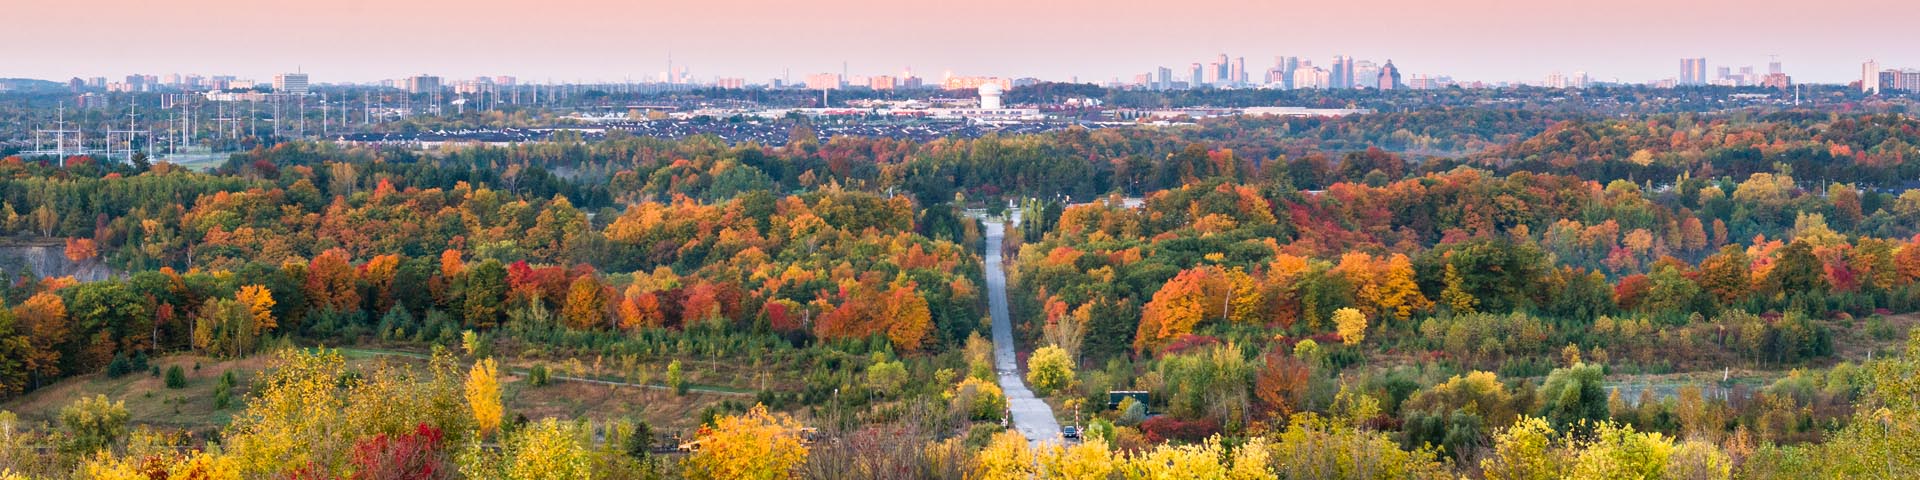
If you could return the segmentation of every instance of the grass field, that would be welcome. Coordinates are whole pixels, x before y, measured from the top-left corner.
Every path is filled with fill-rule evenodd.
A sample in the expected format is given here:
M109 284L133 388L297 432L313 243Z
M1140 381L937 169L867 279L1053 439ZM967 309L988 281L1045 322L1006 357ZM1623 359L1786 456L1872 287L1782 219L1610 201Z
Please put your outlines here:
M100 395L126 403L133 425L196 430L224 427L244 407L245 395L257 374L273 366L272 354L225 360L190 354L163 356L151 361L163 371L177 364L188 374L185 388L167 389L162 378L143 371L113 379L98 373L72 377L0 404L0 410L12 411L29 423L57 423L60 410L78 399ZM728 371L708 362L684 362L690 378L696 380L685 395L675 395L656 375L647 388L607 375L594 377L582 371L579 377L554 374L551 384L535 387L526 382L526 370L534 362L508 361L502 364L509 415L519 414L533 420L550 417L599 420L643 418L662 433L690 436L698 426L701 410L728 401L750 405L755 400L750 391L735 387L700 384L705 380L723 380ZM382 362L423 369L427 355L413 352L364 349L341 349L349 368L367 368ZM220 375L234 370L240 381L234 392L235 406L224 410L214 409L214 391ZM654 371L664 373L664 364Z

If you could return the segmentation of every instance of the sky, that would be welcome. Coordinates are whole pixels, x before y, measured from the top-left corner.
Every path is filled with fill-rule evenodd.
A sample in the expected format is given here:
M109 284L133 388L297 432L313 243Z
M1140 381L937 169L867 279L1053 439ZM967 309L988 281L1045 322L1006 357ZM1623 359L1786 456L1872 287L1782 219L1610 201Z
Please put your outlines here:
M304 71L317 83L378 81L425 73L454 79L508 74L526 82L610 82L658 80L670 58L698 81L737 76L754 83L846 68L855 75L912 73L935 80L947 73L1104 82L1167 67L1209 62L1221 53L1245 59L1250 71L1264 71L1282 54L1324 65L1339 54L1383 63L1391 58L1404 74L1450 75L1459 80L1539 82L1552 72L1586 71L1594 80L1640 82L1676 77L1682 57L1707 57L1710 69L1750 65L1763 72L1772 54L1798 82L1843 83L1859 79L1861 62L1874 58L1884 67L1920 67L1920 52L1908 41L1920 0L1615 0L1603 2L1494 0L971 0L954 2L919 0L531 0L6 0L9 21L0 25L0 77L61 78L102 76L116 80L130 73L228 74L264 81L279 72Z

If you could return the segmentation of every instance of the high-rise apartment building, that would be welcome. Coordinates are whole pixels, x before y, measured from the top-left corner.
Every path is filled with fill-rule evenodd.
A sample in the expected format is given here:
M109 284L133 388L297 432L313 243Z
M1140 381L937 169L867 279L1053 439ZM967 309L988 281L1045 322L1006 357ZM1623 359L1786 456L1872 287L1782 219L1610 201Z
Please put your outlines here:
M1861 86L1862 92L1869 94L1875 94L1879 93L1881 88L1880 81L1880 69L1876 60L1869 60L1862 65L1862 75Z
M1707 71L1708 73L1706 58L1683 58L1681 61L1681 70L1679 80L1679 85L1703 85L1708 82Z
M807 76L805 80L805 85L807 89L818 90L832 90L841 88L841 75L834 73L818 73Z
M274 91L278 93L297 95L306 95L310 91L308 75L303 73L285 73L274 76L273 83Z
M411 94L436 93L442 89L442 83L440 77L428 75L417 75L406 79L406 90Z

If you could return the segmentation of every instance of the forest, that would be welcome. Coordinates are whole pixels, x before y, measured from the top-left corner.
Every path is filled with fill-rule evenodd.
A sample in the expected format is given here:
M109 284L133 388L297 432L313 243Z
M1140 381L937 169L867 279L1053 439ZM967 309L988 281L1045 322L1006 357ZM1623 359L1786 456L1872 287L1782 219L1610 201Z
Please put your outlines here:
M1764 110L1616 115L1460 106L1331 118L1219 118L1179 127L1084 130L929 141L819 136L801 119L785 145L626 136L422 150L297 141L258 146L210 169L84 158L0 158L0 245L54 244L69 263L115 272L93 282L6 264L0 298L0 479L1107 478L1910 478L1920 468L1920 194L1920 121L1899 112ZM1006 424L1010 396L997 382L983 251L988 222L1007 222L1003 250L1019 373L1076 438L1027 439Z

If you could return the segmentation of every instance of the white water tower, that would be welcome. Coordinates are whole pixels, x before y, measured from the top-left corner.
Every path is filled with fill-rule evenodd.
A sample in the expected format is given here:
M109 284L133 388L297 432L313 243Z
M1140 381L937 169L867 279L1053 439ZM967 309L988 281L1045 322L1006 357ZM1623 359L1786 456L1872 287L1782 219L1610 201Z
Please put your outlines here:
M986 110L997 110L1003 108L1002 97L1003 90L1000 84L996 82L986 82L981 85L978 90L980 97L980 108Z

